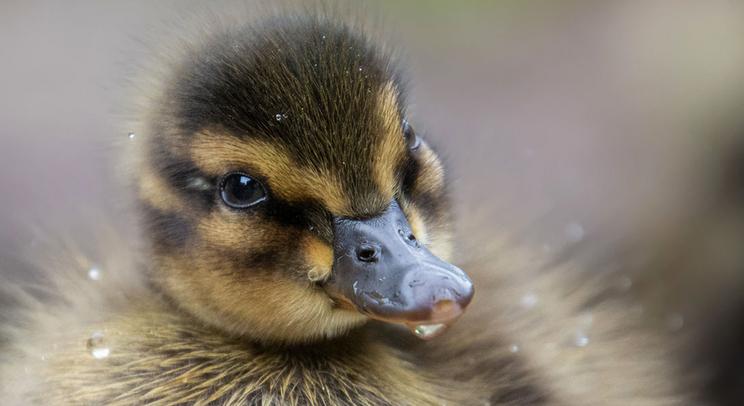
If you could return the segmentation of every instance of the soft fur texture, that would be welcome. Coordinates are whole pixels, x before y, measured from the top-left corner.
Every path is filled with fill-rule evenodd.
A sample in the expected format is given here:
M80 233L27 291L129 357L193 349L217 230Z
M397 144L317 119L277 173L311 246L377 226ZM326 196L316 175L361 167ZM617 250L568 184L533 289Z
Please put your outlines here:
M374 324L339 339L321 344L286 348L254 344L244 340L231 338L181 312L149 288L135 282L137 265L127 259L119 244L121 256L104 265L101 281L88 280L82 270L88 265L72 257L67 261L56 260L57 280L67 281L50 289L56 296L52 303L25 298L25 311L14 316L24 322L11 331L12 351L5 352L2 369L3 395L12 405L30 397L46 404L128 404L144 402L159 404L226 402L230 404L387 404L509 404L648 405L691 404L692 388L683 385L683 374L672 358L674 341L669 336L643 326L641 314L632 310L632 301L611 280L585 280L570 262L560 263L511 244L494 244L481 252L490 259L460 264L473 273L480 290L469 312L443 336L431 342L420 342L407 332ZM97 332L104 334L101 346L112 351L105 359L94 359L87 341ZM589 341L583 348L577 334L585 335ZM101 250L110 257L111 247Z

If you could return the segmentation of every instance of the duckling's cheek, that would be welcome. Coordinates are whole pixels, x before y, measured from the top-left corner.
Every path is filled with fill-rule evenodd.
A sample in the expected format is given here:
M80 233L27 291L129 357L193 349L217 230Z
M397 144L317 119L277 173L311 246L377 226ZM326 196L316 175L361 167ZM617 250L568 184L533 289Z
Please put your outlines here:
M232 213L226 210L217 210L199 221L197 229L203 243L207 246L223 248L232 251L240 252L263 251L277 246L281 246L293 238L297 237L296 232L264 219L259 215L249 216L239 212Z
M327 280L331 274L333 262L333 251L331 246L312 235L309 235L304 238L302 245L302 251L309 268L308 275L308 279L313 282L319 282Z
M272 273L246 272L236 263L224 262L213 256L206 255L192 258L176 257L162 258L160 262L161 273L157 281L188 311L203 321L237 335L249 335L262 341L299 342L315 338L335 336L367 320L357 313L333 311L333 303L326 295L320 294L314 289L308 289L308 284Z

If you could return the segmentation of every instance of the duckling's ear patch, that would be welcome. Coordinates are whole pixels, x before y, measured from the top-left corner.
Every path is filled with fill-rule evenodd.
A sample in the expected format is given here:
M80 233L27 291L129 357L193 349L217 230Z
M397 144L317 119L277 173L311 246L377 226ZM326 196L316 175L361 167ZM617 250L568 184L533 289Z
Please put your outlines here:
M406 155L406 148L402 133L402 120L399 101L399 92L393 82L389 82L378 92L376 107L376 112L381 124L381 131L380 138L375 147L373 159L373 174L376 185L385 194L390 194L390 198L397 193L399 183L395 173Z
M300 202L311 200L319 201L332 212L342 214L350 214L349 201L340 180L322 167L310 167L298 164L291 154L284 150L280 145L256 138L241 138L216 131L206 130L196 134L192 147L192 157L195 163L202 171L215 176L220 176L230 171L243 170L267 180L272 194L288 202Z

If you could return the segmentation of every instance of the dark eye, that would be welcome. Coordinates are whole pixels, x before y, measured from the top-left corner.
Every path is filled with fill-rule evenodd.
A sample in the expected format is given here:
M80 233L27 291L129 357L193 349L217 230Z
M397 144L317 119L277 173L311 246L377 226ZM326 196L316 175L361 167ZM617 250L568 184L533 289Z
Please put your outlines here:
M264 188L258 181L247 175L242 173L232 173L225 176L220 187L220 192L222 200L229 206L233 208L240 209L247 208L266 200L267 196Z
M403 129L404 138L409 149L412 150L416 150L420 146L421 142L420 137L416 136L415 132L413 128L407 120L404 120L402 125Z

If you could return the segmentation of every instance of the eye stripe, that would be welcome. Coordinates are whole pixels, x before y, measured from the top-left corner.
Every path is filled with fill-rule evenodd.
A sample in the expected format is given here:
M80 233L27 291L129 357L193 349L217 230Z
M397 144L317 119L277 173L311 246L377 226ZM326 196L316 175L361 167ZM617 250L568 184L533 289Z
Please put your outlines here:
M179 211L196 210L207 211L211 209L215 202L215 190L216 177L207 175L198 169L191 159L181 157L166 146L162 140L157 140L151 144L147 152L146 163L140 168L139 179L139 192L142 199L162 210L174 210Z
M320 201L330 210L341 215L351 214L350 201L346 188L336 175L329 173L327 169L303 166L297 163L290 154L272 143L258 139L243 139L211 131L204 131L196 135L192 147L192 155L196 164L202 171L212 174L222 174L237 168L249 169L252 175L265 179L271 192L276 196L288 202L300 202L310 200Z

